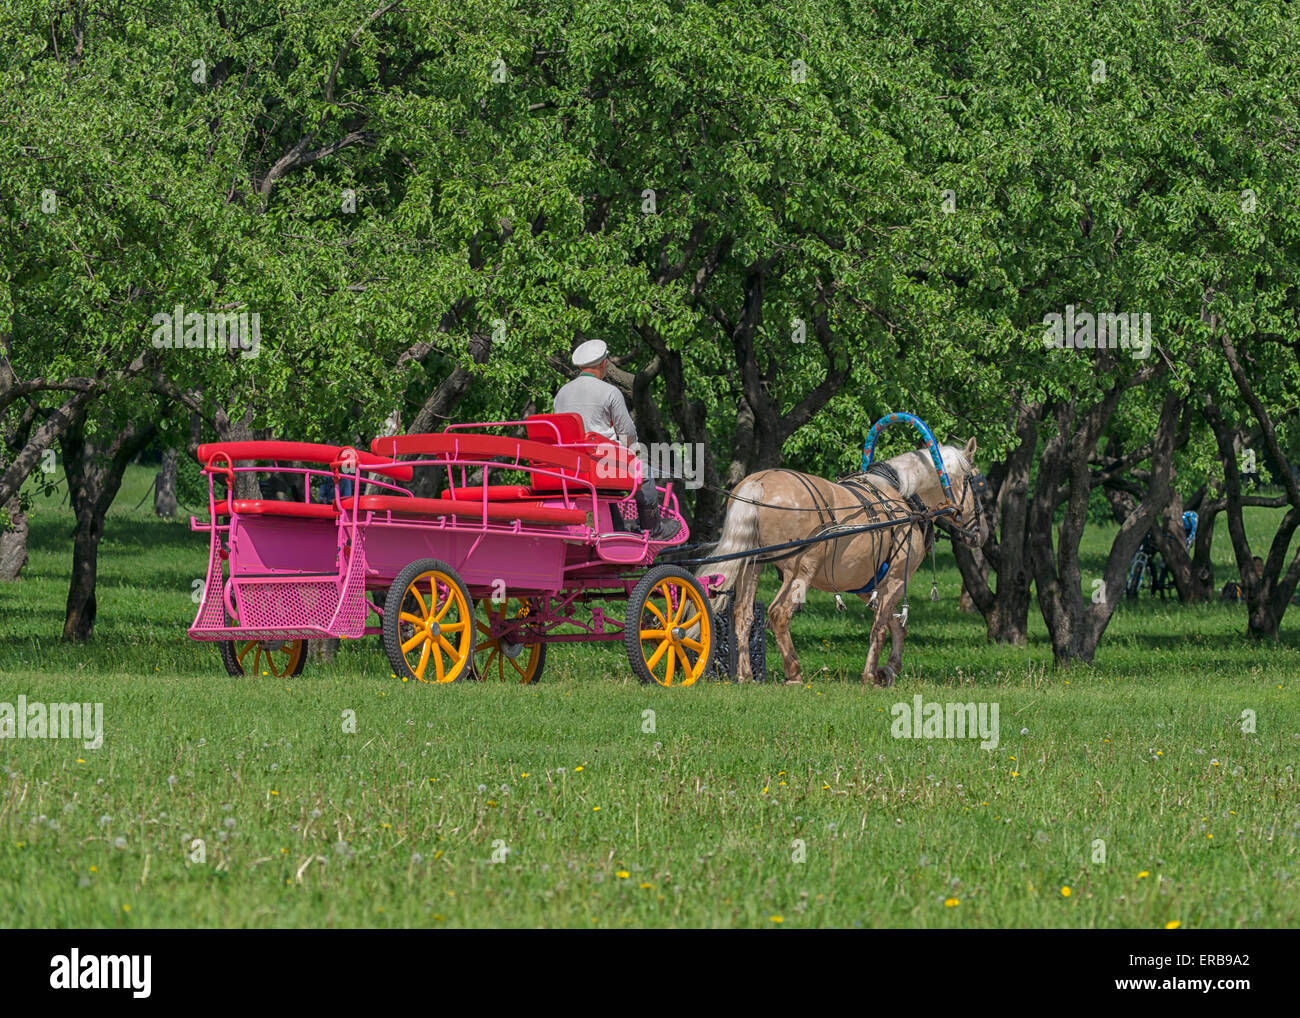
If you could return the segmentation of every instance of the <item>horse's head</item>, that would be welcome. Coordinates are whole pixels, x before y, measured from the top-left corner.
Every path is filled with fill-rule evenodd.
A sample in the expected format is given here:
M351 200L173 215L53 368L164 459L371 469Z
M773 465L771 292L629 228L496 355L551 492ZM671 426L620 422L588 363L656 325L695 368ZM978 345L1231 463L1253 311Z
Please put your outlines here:
M987 485L987 480L974 464L974 456L977 448L975 439L971 438L964 448L952 446L940 446L946 472L949 476L953 497L960 512L960 518L952 520L955 526L950 528L954 537L970 547L980 547L989 535L989 522L984 507L983 499ZM940 496L946 500L936 476L936 487Z

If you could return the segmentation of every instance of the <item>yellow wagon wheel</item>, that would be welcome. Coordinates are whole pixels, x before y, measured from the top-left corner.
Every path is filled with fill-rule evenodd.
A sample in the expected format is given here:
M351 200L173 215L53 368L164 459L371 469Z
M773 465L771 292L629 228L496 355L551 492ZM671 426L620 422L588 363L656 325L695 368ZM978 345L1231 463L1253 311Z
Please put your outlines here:
M530 684L539 680L545 662L546 646L545 642L517 643L505 638L492 637L492 626L499 628L506 620L526 618L534 609L530 602L517 598L507 598L498 604L491 601L479 601L487 618L476 617L477 639L475 647L475 671L478 678L485 680L509 681Z
M237 640L222 641L219 645L220 656L228 673L233 676L270 677L281 678L300 675L306 663L308 640L293 640Z
M429 683L450 683L467 676L472 662L474 638L473 602L463 581L451 566L440 560L429 558L410 563L397 575L386 596L382 631L384 647L394 671L398 676Z
M708 599L697 579L681 567L664 565L650 569L632 591L624 624L625 645L633 671L642 682L670 686L688 686L694 684L708 669L713 658L715 625Z

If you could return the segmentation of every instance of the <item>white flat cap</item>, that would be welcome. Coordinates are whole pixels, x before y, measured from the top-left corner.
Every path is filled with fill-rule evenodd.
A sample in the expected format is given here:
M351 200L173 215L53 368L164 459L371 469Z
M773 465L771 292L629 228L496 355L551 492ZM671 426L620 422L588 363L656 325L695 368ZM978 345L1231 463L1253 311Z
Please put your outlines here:
M596 365L607 358L607 346L605 342L600 340L590 340L581 344L572 354L572 362L576 367L583 368Z

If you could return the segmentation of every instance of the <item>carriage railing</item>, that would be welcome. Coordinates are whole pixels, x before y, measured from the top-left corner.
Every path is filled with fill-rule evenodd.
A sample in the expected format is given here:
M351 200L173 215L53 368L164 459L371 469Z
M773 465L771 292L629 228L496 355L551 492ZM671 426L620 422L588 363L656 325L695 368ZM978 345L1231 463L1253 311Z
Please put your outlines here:
M259 499L263 501L284 501L292 504L319 505L328 504L312 500L312 478L331 479L334 487L333 508L343 510L341 499L353 497L341 495L341 482L352 482L354 495L360 495L363 487L375 487L401 494L411 494L408 490L396 484L380 480L373 476L361 477L362 472L373 473L383 466L357 464L352 474L342 473L338 467L352 465L343 462L327 470L318 468L290 466L273 460L269 465L236 466L226 452L217 452L200 470L209 477L208 523L200 523L195 517L191 517L191 530L200 531L214 527L218 515L236 515L235 474L277 474L302 475L303 498L289 499ZM218 477L225 480L227 513L218 514L216 484Z
M599 442L567 442L563 440L561 431L555 422L542 417L536 417L531 419L475 423L451 424L444 429L444 433L477 430L488 428L523 427L528 428L543 425L549 428L554 434L554 444L557 448L581 450L594 458L602 447L613 446L630 452L626 447L610 439L606 439ZM644 473L639 459L633 456L631 461L634 465L632 476L633 484L632 492L639 488L644 479ZM628 498L634 497L630 491Z

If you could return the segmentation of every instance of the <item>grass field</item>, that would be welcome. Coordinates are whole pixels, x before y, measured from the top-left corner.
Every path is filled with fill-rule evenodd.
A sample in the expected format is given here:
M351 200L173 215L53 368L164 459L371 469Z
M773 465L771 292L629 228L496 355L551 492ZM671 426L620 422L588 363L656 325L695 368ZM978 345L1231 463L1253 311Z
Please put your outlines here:
M930 603L928 574L914 585L903 676L892 691L860 686L867 612L835 613L830 595L815 595L793 626L809 683L801 688L710 683L673 691L640 686L617 645L555 647L537 687L466 683L440 689L395 681L376 637L344 645L337 659L290 680L228 678L213 647L188 641L192 584L206 565L205 538L131 508L144 493L152 471L132 468L101 549L97 640L83 648L59 642L70 555L70 514L53 499L32 517L31 561L20 584L0 586L0 700L104 702L105 741L97 751L70 740L0 741L0 924L23 927L312 926L1160 927L1296 926L1300 923L1299 644L1289 615L1280 647L1256 648L1244 641L1244 608L1142 600L1119 609L1094 667L1055 672L1038 614L1029 648L988 647L979 618L956 611L957 573L940 549L940 602ZM892 738L890 706L912 699L998 703L1002 742L991 751L970 740ZM1085 569L1098 576L1110 535L1089 531ZM1218 535L1219 582L1231 574L1226 534ZM356 734L344 732L344 712L355 712Z

